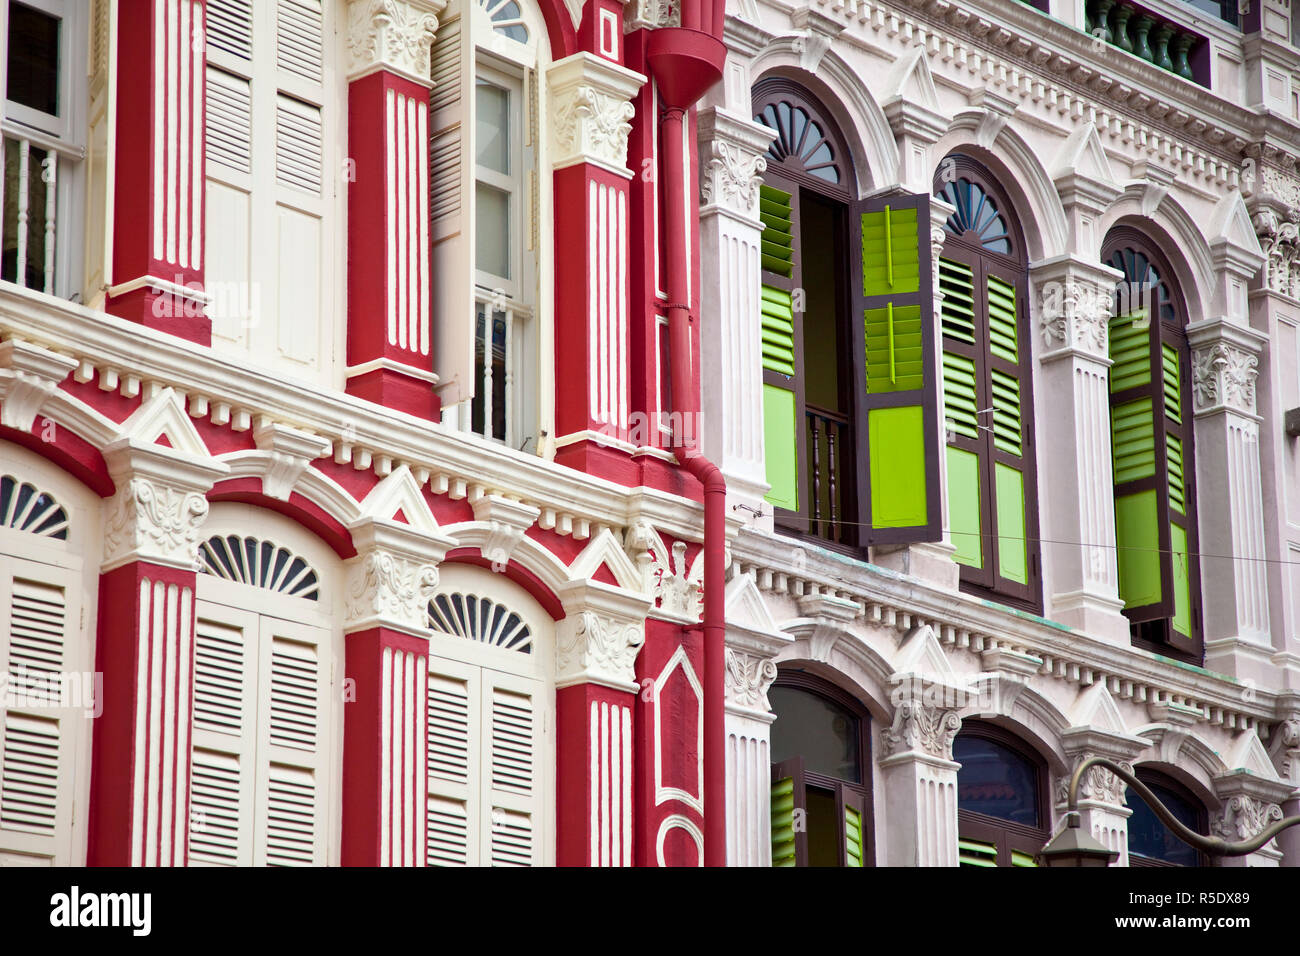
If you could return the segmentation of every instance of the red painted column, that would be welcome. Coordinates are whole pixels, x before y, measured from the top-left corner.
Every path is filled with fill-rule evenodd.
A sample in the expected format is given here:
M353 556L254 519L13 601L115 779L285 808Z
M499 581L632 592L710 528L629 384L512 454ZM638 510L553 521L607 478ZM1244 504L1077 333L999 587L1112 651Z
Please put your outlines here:
M437 419L439 411L431 345L431 273L429 231L429 50L437 24L433 4L424 0L405 0L403 13L411 20L401 31L382 18L351 17L348 105L348 154L353 164L348 189L348 269L347 392L424 418Z
M122 426L126 434L104 450L116 491L106 508L104 561L100 580L96 668L103 676L103 712L94 724L88 831L88 864L100 866L182 866L187 860L189 821L189 782L197 551L208 506L205 494L229 469L223 464L193 456L202 447L175 395L167 390L140 407ZM152 444L164 430L186 450Z
M567 615L557 626L556 767L557 863L562 866L632 866L636 860L635 797L635 705L639 688L634 679L634 660L644 641L644 619L649 603L644 597L590 580L570 585L559 594Z
M441 536L409 473L403 466L374 488L361 505L367 515L351 528L358 555L348 561L345 638L344 729L341 862L348 866L425 866L426 860L428 640L428 603L439 581L436 568L453 542Z
M426 858L425 806L427 798L426 721L428 650L427 639L382 626L348 633L345 637L345 676L350 683L345 700L342 864L346 866L424 866Z
M555 63L547 73L555 120L553 143L555 209L564 211L555 220L555 248L570 253L556 258L556 460L575 468L629 484L637 483L637 471L630 457L637 444L630 440L630 375L629 181L633 175L627 168L627 139L634 110L630 102L645 78L618 64L618 40L614 40L612 58L581 52Z
M109 313L207 345L212 324L204 313L204 46L204 4L198 0L121 0L117 5L115 157L113 178L112 271L106 306Z

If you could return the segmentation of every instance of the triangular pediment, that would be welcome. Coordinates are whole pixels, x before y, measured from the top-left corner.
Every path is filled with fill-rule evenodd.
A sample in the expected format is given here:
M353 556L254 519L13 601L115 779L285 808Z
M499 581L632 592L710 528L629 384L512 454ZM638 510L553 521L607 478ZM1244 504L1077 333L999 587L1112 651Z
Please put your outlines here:
M1227 193L1217 204L1211 218L1210 234L1212 243L1216 240L1226 241L1235 247L1258 255L1262 255L1257 236L1244 201L1239 191L1234 189Z
M955 676L955 672L932 627L928 624L912 628L903 639L899 648L895 670L899 673L914 673L925 674L935 679Z
M360 504L361 517L402 522L417 532L432 533L438 531L438 525L409 467L403 464L397 467L371 490ZM402 519L397 517L400 512Z
M190 419L178 394L169 387L160 390L133 412L121 425L120 437L127 438L138 444L157 445L188 455L203 458L209 457L209 452Z
M643 586L640 572L609 529L603 529L591 540L570 566L570 574L573 579L594 578L603 564L608 569L620 587L640 593Z
M1244 769L1257 776L1273 779L1279 775L1262 742L1253 731L1243 735L1232 751L1228 766L1233 769Z
M1053 180L1069 174L1108 184L1115 184L1110 162L1101 144L1095 125L1086 123L1074 130L1058 152L1052 171Z
M1103 684L1096 683L1080 692L1069 712L1069 720L1074 727L1085 727L1117 734L1127 734L1128 730L1116 703Z
M727 624L754 631L770 634L779 634L779 628L765 602L752 574L737 574L727 585L725 599Z
M899 99L909 103L917 104L937 112L939 108L934 81L924 49L917 47L897 59L890 69L881 101L887 103Z

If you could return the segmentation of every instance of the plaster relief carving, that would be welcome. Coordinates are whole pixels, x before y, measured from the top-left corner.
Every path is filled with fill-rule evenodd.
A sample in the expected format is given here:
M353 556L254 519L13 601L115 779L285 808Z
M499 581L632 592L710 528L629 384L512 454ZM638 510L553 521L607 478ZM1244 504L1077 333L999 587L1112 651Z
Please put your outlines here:
M558 155L581 154L620 168L626 168L628 138L635 109L627 100L587 85L572 88L559 98L552 131Z
M197 567L200 530L210 508L204 495L194 491L180 490L135 477L121 485L109 504L105 528L105 562L129 558L189 568Z
M757 216L759 188L768 163L763 156L747 152L732 144L715 139L710 145L711 156L701 180L701 200L704 205L716 202L751 216Z
M390 623L421 631L427 628L429 603L438 584L438 571L433 565L419 563L392 553L376 549L371 551L349 568L346 614L349 628L355 629L360 625L374 623Z
M904 700L896 708L893 725L882 732L882 748L884 758L905 752L918 752L944 760L952 760L952 743L961 727L961 721L957 711L928 706L917 700Z
M436 14L444 8L445 2L429 2L425 0L354 0L349 4L347 41L349 55L348 76L353 77L377 69L387 69L427 84L430 76L430 51L438 25Z
M1237 795L1229 799L1222 810L1214 820L1212 829L1215 834L1230 842L1241 841L1251 839L1272 823L1282 818L1281 808L1276 804L1269 803L1246 795Z
M1255 383L1258 372L1258 357L1222 342L1218 342L1194 351L1192 364L1194 401L1197 411L1220 406L1224 406L1251 414L1255 413Z
M626 686L635 684L635 659L645 639L643 624L607 617L588 611L566 619L561 623L557 637L557 673L562 683L589 682Z
M770 712L771 707L766 693L777 676L777 666L773 660L726 648L726 697L729 704Z

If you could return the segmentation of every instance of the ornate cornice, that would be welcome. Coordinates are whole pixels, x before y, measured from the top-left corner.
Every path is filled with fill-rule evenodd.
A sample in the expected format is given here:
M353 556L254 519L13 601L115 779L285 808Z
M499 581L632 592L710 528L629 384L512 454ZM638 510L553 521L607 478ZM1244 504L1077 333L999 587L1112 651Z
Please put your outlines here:
M961 727L961 720L957 711L929 705L919 700L903 700L897 705L892 726L882 731L882 759L906 753L918 753L941 760L952 761L952 744Z
M378 548L373 548L349 562L346 591L345 630L356 631L378 626L387 627L423 635L428 633L428 605L438 584L438 572L434 564L422 562L407 555Z
M445 0L350 0L348 8L348 59L347 78L351 81L379 70L389 71L426 86L431 82L430 51L438 26L437 14L445 8Z
M593 164L630 178L627 166L627 143L635 110L630 101L646 80L641 74L582 51L558 61L547 72L553 115L551 127L553 165L558 169L582 162Z

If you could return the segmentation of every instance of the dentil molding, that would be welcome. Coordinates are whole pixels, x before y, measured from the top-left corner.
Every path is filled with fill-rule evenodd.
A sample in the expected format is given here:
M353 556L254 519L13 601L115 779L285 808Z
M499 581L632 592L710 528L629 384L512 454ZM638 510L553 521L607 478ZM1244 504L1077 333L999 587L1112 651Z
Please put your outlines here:
M389 71L426 86L430 84L430 51L438 26L437 16L445 8L446 0L349 0L347 41L349 54L347 76L352 81L379 70Z
M552 107L551 142L553 165L557 169L584 162L599 166L627 178L632 175L627 168L627 144L635 109L630 101L646 80L641 74L586 52L580 52L556 62L547 72Z

